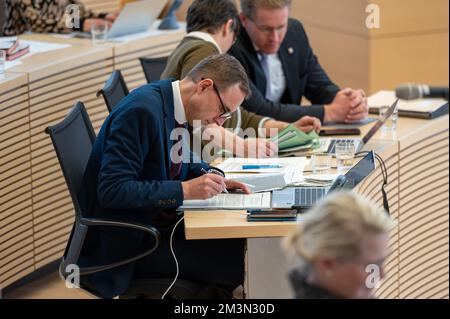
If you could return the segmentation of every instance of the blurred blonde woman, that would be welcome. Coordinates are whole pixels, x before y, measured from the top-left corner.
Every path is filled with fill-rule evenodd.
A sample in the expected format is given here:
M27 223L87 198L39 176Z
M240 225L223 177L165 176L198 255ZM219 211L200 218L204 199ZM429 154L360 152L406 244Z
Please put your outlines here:
M374 298L374 285L385 276L384 263L389 254L389 232L395 227L395 223L386 212L360 195L349 192L339 192L329 196L310 211L306 213L297 230L286 240L285 245L288 252L296 255L299 259L299 266L289 273L289 278L295 293L295 297L299 299L359 299Z

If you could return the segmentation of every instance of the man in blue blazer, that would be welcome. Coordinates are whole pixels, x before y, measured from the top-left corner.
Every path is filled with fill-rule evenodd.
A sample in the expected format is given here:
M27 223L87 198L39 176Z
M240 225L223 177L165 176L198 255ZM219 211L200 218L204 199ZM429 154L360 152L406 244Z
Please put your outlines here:
M265 116L269 116L281 121L292 122L306 115L317 117L324 123L331 122L357 122L367 117L368 113L367 99L363 90L354 90L349 88L342 90L332 82L318 61L311 48L305 31L301 23L297 20L289 18L289 11L292 0L241 0L242 12L240 16L242 27L237 40L230 53L240 61L246 70L251 82L252 96L243 103L243 107L249 111ZM300 107L303 95L309 99L313 105L309 107Z
M192 163L194 158L179 131L199 119L204 124L216 123L221 126L240 105L250 92L247 76L241 65L235 58L225 55L214 55L202 61L181 81L164 80L147 85L135 90L120 102L105 121L95 143L86 170L82 188L79 194L83 215L141 223L155 226L161 232L161 244L154 253L132 264L84 277L103 297L110 298L124 293L133 278L173 278L176 272L175 263L170 253L169 238L175 224L180 219L175 210L186 200L211 198L227 189L240 189L249 194L249 189L244 185L215 174L204 174L210 167L204 162ZM175 232L173 245L179 262L181 279L204 282L222 286L230 291L243 283L244 269L244 239L228 240L186 241L182 224ZM101 265L129 258L143 251L146 241L142 232L96 227L90 229L80 259L80 265Z

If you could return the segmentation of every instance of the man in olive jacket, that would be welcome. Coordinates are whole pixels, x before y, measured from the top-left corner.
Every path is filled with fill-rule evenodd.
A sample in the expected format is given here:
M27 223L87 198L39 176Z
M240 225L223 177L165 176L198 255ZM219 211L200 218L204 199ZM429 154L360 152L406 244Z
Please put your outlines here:
M239 23L237 10L233 1L225 0L195 0L188 9L187 20L187 35L169 58L166 68L161 78L170 78L181 79L201 60L212 55L226 52L230 49L237 37ZM269 137L270 129L276 129L281 130L287 127L289 123L277 121L269 117L259 116L240 107L222 127L230 129L237 133L250 128L256 133L254 137L264 138ZM234 139L235 150L228 150L240 156L250 155L252 152L264 156L272 156L276 146L266 140L260 139L251 139L243 140L221 128L217 127L222 137L222 141L226 139ZM320 123L318 119L310 117L305 117L294 123L300 129L306 132L320 129ZM238 154L237 149L244 149L245 154ZM236 147L238 143L245 143L244 147ZM222 143L222 147L226 147L226 143ZM266 151L261 152L261 148Z

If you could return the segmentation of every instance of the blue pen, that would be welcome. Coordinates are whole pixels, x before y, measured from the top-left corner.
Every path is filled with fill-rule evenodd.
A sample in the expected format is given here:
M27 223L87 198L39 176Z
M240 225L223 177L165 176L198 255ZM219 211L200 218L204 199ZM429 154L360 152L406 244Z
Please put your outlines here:
M280 165L243 165L242 168L244 170L248 170L265 169L278 169L283 167Z

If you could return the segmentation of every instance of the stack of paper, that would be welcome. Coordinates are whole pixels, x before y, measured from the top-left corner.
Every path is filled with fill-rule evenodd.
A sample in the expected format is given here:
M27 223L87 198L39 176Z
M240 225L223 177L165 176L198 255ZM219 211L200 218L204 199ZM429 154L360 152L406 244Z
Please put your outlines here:
M185 200L182 206L178 209L179 211L194 210L241 210L264 209L269 209L271 206L271 195L270 191L265 193L262 193L246 195L242 194L220 194L210 199L206 200Z
M21 53L27 53L25 56L19 55L16 60L10 61L8 60L5 65L5 70L10 69L22 64L22 60L32 56L32 55L36 54L49 52L71 47L71 44L61 44L45 42L27 40L23 40L21 43L21 49L26 49ZM14 37L0 37L0 43L8 42L14 41Z
M239 181L246 184L254 192L270 191L284 188L302 180L304 168L309 164L309 160L305 157L294 157L290 158L247 159L245 158L230 158L217 166L226 173L227 178Z
M275 137L271 139L274 143L278 144L278 148L280 153L285 153L306 150L312 150L319 146L319 137L317 133L313 131L309 133L305 133L298 129L292 124L285 129L281 132Z
M4 38L0 38L0 50L1 50L5 51L6 55L6 61L13 61L29 53L30 47L30 45L21 41L16 37L2 37Z

